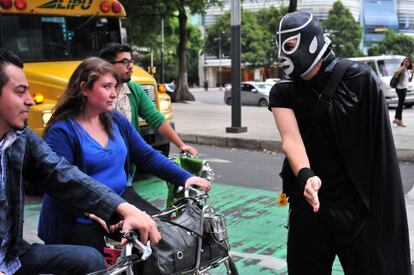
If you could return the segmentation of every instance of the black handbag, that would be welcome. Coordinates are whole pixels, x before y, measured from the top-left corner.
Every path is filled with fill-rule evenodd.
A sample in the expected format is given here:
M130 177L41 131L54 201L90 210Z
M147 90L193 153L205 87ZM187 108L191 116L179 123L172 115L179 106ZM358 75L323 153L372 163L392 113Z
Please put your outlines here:
M161 218L156 220L161 236L161 240L153 250L152 255L145 261L142 274L147 275L168 275L181 273L192 269L196 267L198 254L200 251L200 266L205 265L217 259L228 255L228 248L225 241L221 243L213 241L204 234L204 224L202 218L202 210L195 200L189 199L186 203L185 208L177 218L173 220L166 218Z
M394 74L390 81L390 84L389 84L391 88L396 88L398 84L400 75L397 76Z

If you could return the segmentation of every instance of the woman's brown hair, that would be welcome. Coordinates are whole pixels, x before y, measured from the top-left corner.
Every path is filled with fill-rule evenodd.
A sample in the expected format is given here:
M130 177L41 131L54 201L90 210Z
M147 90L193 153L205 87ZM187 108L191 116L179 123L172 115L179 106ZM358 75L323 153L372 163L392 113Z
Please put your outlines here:
M61 96L56 105L53 113L45 128L45 134L53 123L73 117L77 117L84 109L86 105L87 99L82 93L81 88L81 82L85 83L84 87L89 90L93 88L94 83L102 76L108 73L112 74L118 82L116 83L121 83L118 73L112 64L98 57L89 57L82 61L74 71L69 80L68 85L63 95ZM109 136L112 137L112 115L109 113L102 113L99 118Z
M401 63L400 67L401 65L402 67L405 61L406 60L407 60L411 63L410 64L407 68L408 69L412 69L412 62L411 57L407 56L408 57L405 57Z

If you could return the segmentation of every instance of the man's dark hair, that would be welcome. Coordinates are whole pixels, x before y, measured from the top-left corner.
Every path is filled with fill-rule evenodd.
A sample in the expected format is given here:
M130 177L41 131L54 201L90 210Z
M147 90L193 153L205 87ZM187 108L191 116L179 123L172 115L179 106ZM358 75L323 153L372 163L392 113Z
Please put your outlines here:
M3 88L9 80L9 76L5 73L5 69L6 65L11 64L23 69L23 64L19 57L14 53L6 49L2 48L0 48L0 96Z
M115 61L117 54L123 52L127 52L131 53L131 48L128 46L123 44L117 43L112 43L114 42L104 45L100 52L100 57L103 59L109 61L107 62L111 62Z

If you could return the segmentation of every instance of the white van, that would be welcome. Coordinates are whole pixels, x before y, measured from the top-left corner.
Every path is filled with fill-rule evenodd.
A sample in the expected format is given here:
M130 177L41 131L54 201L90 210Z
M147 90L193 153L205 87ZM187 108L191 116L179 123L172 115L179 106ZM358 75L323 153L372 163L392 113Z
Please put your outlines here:
M389 84L394 72L399 68L401 63L405 57L401 55L383 55L381 56L372 56L364 57L348 58L351 60L365 63L371 67L375 71L378 76L380 80L380 85L385 97L388 104L393 106L398 104L398 97L396 93L395 88L391 88ZM407 93L405 100L405 107L408 108L412 107L414 104L414 86L412 82L409 82L408 86Z

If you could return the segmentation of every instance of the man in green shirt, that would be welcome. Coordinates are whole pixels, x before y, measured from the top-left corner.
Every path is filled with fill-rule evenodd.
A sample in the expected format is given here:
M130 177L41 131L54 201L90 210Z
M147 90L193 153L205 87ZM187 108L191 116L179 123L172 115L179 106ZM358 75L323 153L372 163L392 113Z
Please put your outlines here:
M131 58L131 47L117 43L109 43L103 47L100 53L100 57L108 61L114 65L120 75L123 82L124 82L117 99L114 104L115 109L124 114L137 130L138 132L140 131L139 122L139 117L143 118L152 128L157 130L159 134L174 144L179 150L188 152L192 155L197 155L198 151L193 147L185 144L177 134L174 129L166 119L163 114L158 111L152 101L147 95L140 85L131 81L131 77L133 70L133 62Z

